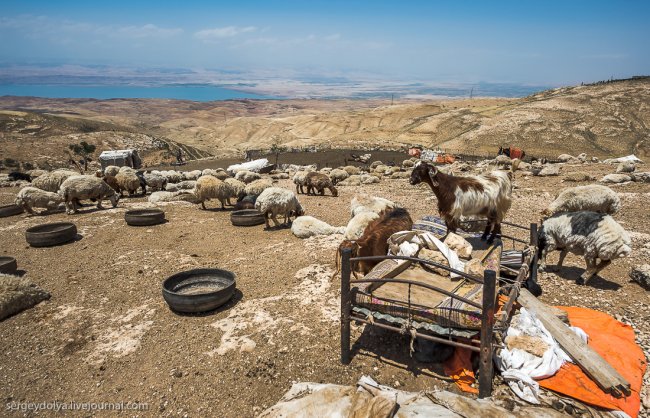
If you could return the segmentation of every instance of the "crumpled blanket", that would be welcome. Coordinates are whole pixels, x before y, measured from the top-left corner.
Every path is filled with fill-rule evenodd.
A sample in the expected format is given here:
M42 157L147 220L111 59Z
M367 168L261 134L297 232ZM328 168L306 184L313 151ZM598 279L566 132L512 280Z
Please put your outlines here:
M527 336L532 337L529 341L538 340L545 349L541 357L523 349L514 347L502 349L496 357L496 362L502 376L517 396L533 404L539 404L539 385L535 380L543 379L554 375L565 362L574 362L564 351L540 321L530 312L522 306L518 314L514 316L508 329L506 340L510 337ZM584 331L576 327L569 327L586 342L588 337Z
M407 256L412 257L416 255L420 248L427 248L433 250L437 250L441 252L449 262L450 267L460 271L465 271L465 263L460 260L456 252L452 250L443 242L436 238L434 234L424 231L402 231L394 234L389 238L389 255ZM456 278L460 276L452 272L450 278Z

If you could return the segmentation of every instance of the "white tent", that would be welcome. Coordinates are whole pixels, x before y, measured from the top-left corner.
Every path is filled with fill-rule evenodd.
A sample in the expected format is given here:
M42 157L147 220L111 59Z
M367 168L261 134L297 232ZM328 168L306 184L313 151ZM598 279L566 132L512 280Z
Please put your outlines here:
M122 166L128 166L136 169L141 167L141 160L136 149L126 149L124 150L118 150L104 151L100 154L99 158L102 168L103 169L110 165L121 167Z

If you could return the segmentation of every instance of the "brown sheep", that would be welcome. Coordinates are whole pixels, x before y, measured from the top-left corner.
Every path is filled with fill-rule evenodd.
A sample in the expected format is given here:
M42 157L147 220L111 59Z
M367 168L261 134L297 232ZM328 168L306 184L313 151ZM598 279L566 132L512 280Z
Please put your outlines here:
M333 185L330 177L326 174L318 172L308 172L305 177L305 184L307 188L307 194L316 193L316 190L322 196L324 196L325 190L326 188L329 189L334 197L338 197L338 191Z
M351 257L383 256L388 253L388 239L395 233L407 230L411 230L413 222L408 212L402 208L392 208L381 212L379 218L369 223L361 237L357 240L346 240L342 242L339 248L339 254L342 249L347 248L352 249ZM365 275L376 265L381 261L379 260L363 260L355 263L352 268L354 272L359 272Z

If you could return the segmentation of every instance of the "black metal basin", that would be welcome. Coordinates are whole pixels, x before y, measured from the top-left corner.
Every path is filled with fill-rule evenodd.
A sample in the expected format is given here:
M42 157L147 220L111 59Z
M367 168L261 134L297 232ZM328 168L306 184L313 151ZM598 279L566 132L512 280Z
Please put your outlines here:
M26 230L25 235L27 242L33 247L45 247L63 244L74 240L77 235L77 229L74 223L62 222L60 223L52 223L37 225Z
M231 213L231 223L236 226L251 226L260 225L265 223L264 216L262 213L255 209L245 209L241 210L235 211Z
M236 286L235 273L226 270L205 268L186 271L175 274L166 279L163 283L162 291L163 297L173 311L191 313L204 312L213 310L224 304L233 296Z
M14 274L17 269L17 263L15 258L6 256L0 256L0 273L7 274Z
M23 213L23 208L14 204L12 204L8 205L0 206L0 218L5 217L14 216Z
M125 214L125 220L128 225L135 226L149 226L164 223L165 221L165 214L163 210L153 208L155 209L140 209L128 210Z

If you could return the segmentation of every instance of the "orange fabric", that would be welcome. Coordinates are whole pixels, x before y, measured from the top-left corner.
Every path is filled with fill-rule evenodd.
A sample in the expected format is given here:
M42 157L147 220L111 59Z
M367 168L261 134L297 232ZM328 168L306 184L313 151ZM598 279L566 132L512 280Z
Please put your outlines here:
M475 375L472 368L472 364L471 360L472 350L458 347L454 351L453 356L443 363L443 369L446 375L454 379L454 381L461 391L478 394L478 389L470 386L475 382ZM497 313L500 313L508 298L506 295L499 295L497 301Z
M455 162L455 158L453 155L447 154L438 154L436 158L436 163L451 164Z
M618 399L603 392L576 364L566 363L554 376L537 382L543 387L579 400L589 404L609 409L621 410L633 417L637 417L640 407L640 391L644 373L647 365L643 352L635 342L634 331L630 326L621 323L605 313L578 307L559 307L568 313L570 324L582 328L589 336L588 344L627 380L631 384L632 395L626 398Z
M571 325L582 328L589 336L588 344L625 378L630 383L632 396L618 399L604 392L575 364L567 363L552 377L538 381L541 387L560 393L586 403L607 409L622 410L633 418L637 417L640 406L640 392L647 363L642 351L635 341L634 332L632 328L619 322L607 314L586 308L557 306L566 311ZM445 373L454 379L458 387L465 392L477 393L477 389L470 387L476 377L472 371L471 358L471 350L456 348L453 356L443 365ZM506 298L503 294L499 298L499 311L505 302Z
M470 393L478 394L478 389L470 386L475 382L475 376L472 367L471 359L472 351L468 349L457 347L454 351L454 355L443 364L444 373L453 379L456 384L462 391Z

